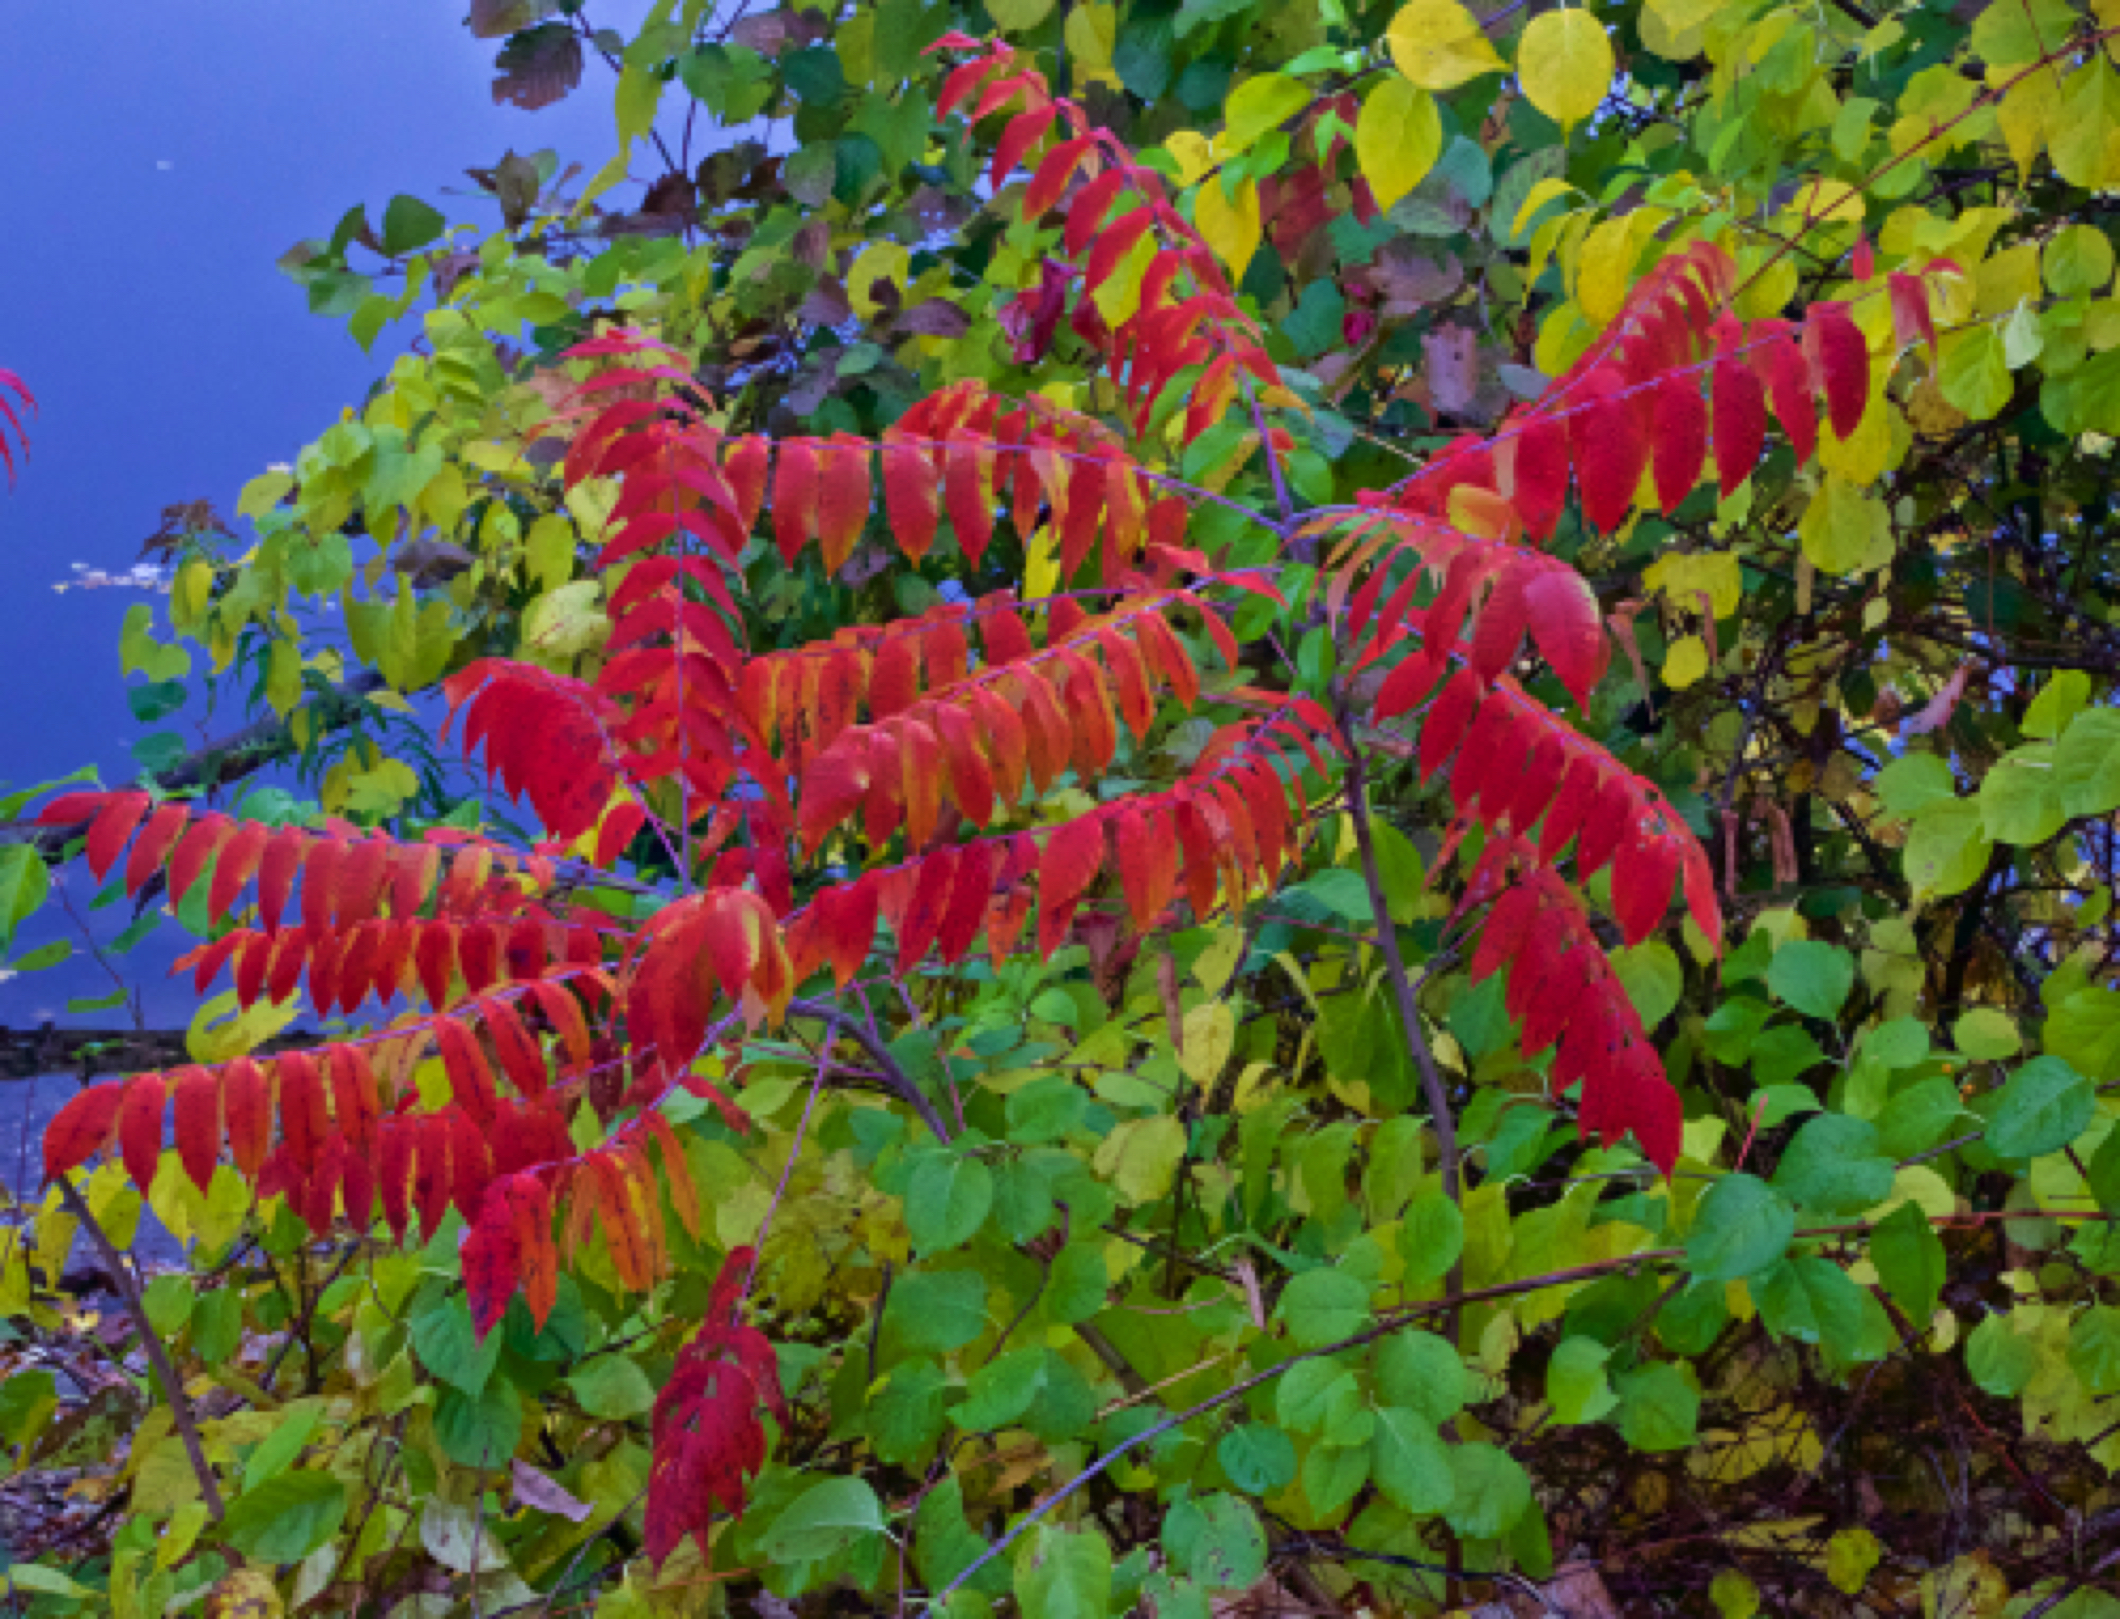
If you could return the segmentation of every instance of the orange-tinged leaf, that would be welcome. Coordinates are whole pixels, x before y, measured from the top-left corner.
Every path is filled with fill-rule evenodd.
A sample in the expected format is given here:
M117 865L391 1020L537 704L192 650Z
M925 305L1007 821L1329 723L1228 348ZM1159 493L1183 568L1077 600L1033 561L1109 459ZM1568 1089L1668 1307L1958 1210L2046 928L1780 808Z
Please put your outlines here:
M1059 827L1047 839L1039 867L1040 955L1049 958L1059 947L1078 903L1104 864L1105 836L1102 815L1093 813Z
M922 561L932 546L940 515L938 480L927 449L913 445L887 443L881 452L886 507L893 538L905 556L916 564Z
M544 1055L512 1004L506 999L493 997L480 1000L478 1009L504 1069L513 1085L524 1096L533 1097L544 1094L549 1082Z
M773 517L776 542L784 563L792 570L802 549L817 530L819 489L817 446L811 439L793 439L780 444L773 488Z
M816 518L819 541L827 571L834 574L844 566L860 536L870 508L868 452L866 445L835 441L820 447L816 487Z
M492 1074L484 1053L470 1030L454 1018L443 1018L434 1023L434 1031L454 1098L474 1120L482 1124L491 1124L497 1109L497 1095Z
M377 1078L365 1051L359 1046L340 1043L329 1048L329 1063L333 1106L337 1126L355 1152L364 1155L372 1151L381 1108Z
M660 1151L670 1201L688 1235L697 1240L701 1230L701 1204L687 1157L674 1130L661 1112L652 1110L646 1114L644 1122Z

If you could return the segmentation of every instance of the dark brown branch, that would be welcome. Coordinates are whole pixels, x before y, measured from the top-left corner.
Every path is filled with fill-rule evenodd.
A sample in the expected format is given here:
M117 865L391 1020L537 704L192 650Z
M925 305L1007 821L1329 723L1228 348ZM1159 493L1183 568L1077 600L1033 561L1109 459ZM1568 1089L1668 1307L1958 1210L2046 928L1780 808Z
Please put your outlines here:
M73 1073L85 1077L98 1074L145 1072L176 1067L191 1061L184 1030L80 1029L57 1028L48 1023L35 1030L18 1030L0 1026L0 1081L25 1081L56 1073ZM292 1031L264 1042L256 1050L264 1055L316 1045L318 1035Z

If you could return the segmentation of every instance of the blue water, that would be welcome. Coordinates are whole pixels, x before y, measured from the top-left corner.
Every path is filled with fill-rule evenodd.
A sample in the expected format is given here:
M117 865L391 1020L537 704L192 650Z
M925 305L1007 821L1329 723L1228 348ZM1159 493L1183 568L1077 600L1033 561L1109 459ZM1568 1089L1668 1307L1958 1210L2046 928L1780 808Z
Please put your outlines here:
M0 706L0 782L15 788L91 763L112 783L134 774L126 743L142 730L129 713L115 648L127 607L161 599L122 589L53 591L82 565L122 575L170 502L207 497L229 515L242 483L322 431L388 362L358 349L339 322L309 315L305 295L274 268L277 257L301 238L327 235L347 206L364 201L374 222L397 192L419 195L452 219L498 222L462 171L546 146L596 167L613 141L608 74L597 62L571 98L534 115L491 101L493 44L469 37L462 0L366 0L356 8L256 0L209 0L182 7L123 0L113 6L11 6L0 56L0 191L10 222L0 264L0 366L18 371L39 397L31 457L11 495L0 485L0 640L6 684ZM0 982L0 1025L111 1025L123 1012L68 1015L65 1001L110 989L56 900L17 937L16 953L66 935L77 948L68 964ZM14 1182L19 1153L74 1082L0 1085L0 1181ZM183 1026L195 1003L188 984L167 980L173 929L121 964L143 991L150 1026ZM592 21L630 28L645 3L590 5ZM189 734L223 734L243 717L227 713L192 733L190 709L168 721ZM117 909L89 919L105 941L128 919ZM91 897L85 871L68 884L77 906Z

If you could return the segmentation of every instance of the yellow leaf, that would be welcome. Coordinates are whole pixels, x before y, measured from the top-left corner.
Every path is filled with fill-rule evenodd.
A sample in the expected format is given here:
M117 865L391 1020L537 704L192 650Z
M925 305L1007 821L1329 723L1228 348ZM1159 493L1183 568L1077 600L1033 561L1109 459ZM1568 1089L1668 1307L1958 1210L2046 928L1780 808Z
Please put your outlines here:
M559 514L548 514L539 518L532 526L526 542L528 573L539 591L549 591L567 583L572 575L575 559L575 535L571 524Z
M1614 50L1602 24L1585 10L1572 9L1549 12L1535 19L1525 31L1518 52L1518 71L1525 95L1536 108L1567 128L1594 114L1612 84L1616 66Z
M1040 525L1025 544L1024 594L1027 599L1036 600L1051 596L1059 585L1059 564L1053 534L1049 525Z
M2061 80L2058 72L2048 67L2017 81L1996 108L1996 119L2003 139L2023 178L2029 179L2034 165L2050 138L2060 101Z
M863 251L847 277L847 290L849 299L856 311L866 317L873 317L882 307L874 289L885 281L901 289L905 286L910 270L910 252L904 245L891 242L872 242Z
M1507 67L1470 12L1455 0L1414 0L1396 14L1386 35L1394 62L1413 84L1428 90L1449 90L1483 74L1506 72Z
M1049 16L1053 8L1054 0L989 0L988 12L999 29L1006 33L1023 33L1035 28Z
M1511 238L1520 238L1527 225L1533 220L1548 201L1567 194L1574 189L1566 180L1556 177L1547 177L1536 182L1527 193L1510 226Z
M1211 1087L1226 1065L1234 1047L1236 1028L1234 1013L1226 1002L1212 1002L1193 1009L1185 1014L1182 1025L1183 1049L1178 1059L1184 1071L1203 1091Z
M1112 71L1117 29L1116 6L1100 0L1094 4L1076 6L1068 15L1063 32L1074 75L1079 83L1104 83L1117 87L1120 82Z
M1178 165L1180 186L1192 186L1217 165L1219 158L1218 144L1195 130L1176 131L1165 143L1165 150Z
M2098 191L2120 183L2120 82L2102 55L2067 79L2052 123L2051 158L2055 171L2071 185Z
M1632 215L1605 219L1592 229L1583 242L1577 257L1574 297L1585 315L1600 326L1607 324L1619 313L1630 289L1639 246Z
M1256 182L1246 179L1232 201L1218 181L1209 181L1196 195L1194 223L1202 239L1228 268L1232 284L1240 281L1261 240L1260 209Z
M1671 643L1667 650L1662 672L1664 683L1673 690L1683 690L1699 682L1708 671L1709 663L1706 647L1700 637L1689 635Z
M1160 1116L1128 1121L1115 1127L1097 1150L1093 1166L1097 1174L1108 1179L1133 1204L1151 1203L1167 1195L1186 1145L1185 1127L1174 1117Z
M1300 81L1281 73L1269 73L1247 80L1228 97L1225 113L1225 128L1220 142L1232 156L1247 150L1263 136L1306 108L1312 98L1309 89Z
M1799 526L1804 555L1822 572L1841 577L1889 564L1894 548L1888 513L1883 503L1840 477L1828 477L1808 506Z
M1703 552L1699 553L1674 553L1664 556L1644 571L1643 580L1648 588L1663 592L1676 607L1686 610L1698 610L1698 593L1705 592L1710 598L1713 615L1720 620L1735 613L1742 600L1742 569L1735 552Z
M236 994L227 992L211 998L198 1009L186 1034L186 1050L194 1062L210 1065L226 1062L247 1054L291 1023L297 1010L294 998L278 1003L260 1001L249 1008L238 1012Z
M1386 210L1412 191L1431 170L1442 148L1441 122L1432 97L1401 76L1387 74L1360 109L1355 134L1355 153L1360 172L1369 185L1378 208Z

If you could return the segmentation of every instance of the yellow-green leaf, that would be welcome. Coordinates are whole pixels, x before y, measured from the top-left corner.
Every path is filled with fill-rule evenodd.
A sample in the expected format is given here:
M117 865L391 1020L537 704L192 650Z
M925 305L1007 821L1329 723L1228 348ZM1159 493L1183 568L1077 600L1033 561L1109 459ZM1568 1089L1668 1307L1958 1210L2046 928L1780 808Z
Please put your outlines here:
M1400 71L1417 86L1430 90L1450 90L1482 74L1507 71L1507 67L1470 12L1455 0L1414 0L1395 15L1387 34L1391 54Z
M1611 86L1616 66L1613 48L1603 26L1585 10L1572 9L1549 12L1535 19L1525 31L1518 52L1518 71L1525 95L1536 108L1565 127L1579 123L1596 111Z
M1388 74L1363 104L1354 134L1357 164L1380 209L1387 209L1414 189L1432 168L1442 148L1441 122L1433 98L1403 77Z
M1223 146L1229 155L1241 153L1270 131L1303 110L1310 103L1311 93L1301 81L1281 73L1270 73L1247 80L1230 95L1226 107Z

